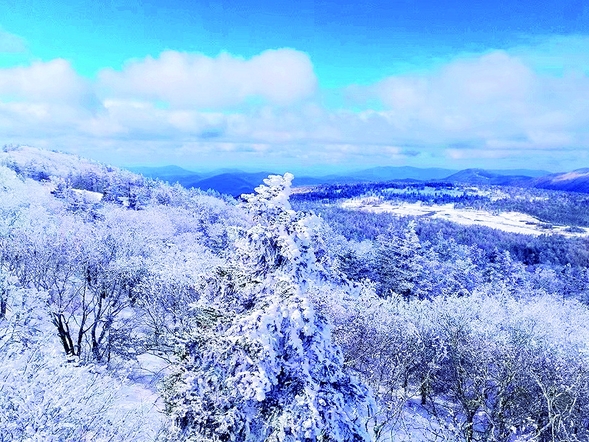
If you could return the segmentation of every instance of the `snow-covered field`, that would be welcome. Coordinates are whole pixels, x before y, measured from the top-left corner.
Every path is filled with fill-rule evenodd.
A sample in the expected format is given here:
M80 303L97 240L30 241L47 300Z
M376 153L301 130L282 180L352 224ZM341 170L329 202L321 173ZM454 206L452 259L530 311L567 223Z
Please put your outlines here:
M344 209L365 211L376 213L390 213L400 216L428 216L434 218L445 219L449 221L464 225L480 225L508 232L532 235L551 234L557 233L567 236L589 236L589 229L582 228L583 232L574 233L565 231L569 226L557 226L547 224L529 215L517 212L504 212L492 213L482 210L454 208L454 204L436 205L424 205L420 202L414 203L397 203L387 202L375 197L355 198L344 201L341 205Z

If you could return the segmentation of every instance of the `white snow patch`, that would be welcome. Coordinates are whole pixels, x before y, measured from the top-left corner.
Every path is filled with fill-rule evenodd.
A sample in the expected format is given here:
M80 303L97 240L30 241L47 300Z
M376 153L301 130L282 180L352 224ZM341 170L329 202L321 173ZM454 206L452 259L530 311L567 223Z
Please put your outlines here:
M81 189L72 189L72 191L81 196L85 201L92 202L99 202L103 199L103 194L99 192L90 191Z
M587 171L571 171L573 172L566 173L558 176L553 179L553 181L564 181L571 180L579 178L584 178L589 176L589 172Z
M463 225L480 225L503 231L537 236L543 234L561 234L567 236L589 236L589 228L581 228L583 232L575 233L564 231L569 226L556 226L547 224L530 215L517 212L501 212L493 213L482 210L455 208L454 204L436 205L424 205L420 202L414 203L400 203L386 202L374 197L367 198L355 198L344 201L341 205L344 209L357 210L375 213L390 213L400 216L428 216L434 218L443 219Z

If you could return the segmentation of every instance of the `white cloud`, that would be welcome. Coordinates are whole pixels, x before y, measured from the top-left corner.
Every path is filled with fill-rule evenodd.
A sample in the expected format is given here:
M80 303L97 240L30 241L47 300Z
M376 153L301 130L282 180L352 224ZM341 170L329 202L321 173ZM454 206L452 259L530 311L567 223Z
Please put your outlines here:
M164 52L156 59L149 57L127 63L121 73L108 68L99 73L99 87L104 97L129 98L139 100L157 100L167 102L176 107L203 108L220 108L243 104L249 99L260 98L274 104L289 104L310 96L315 90L317 83L310 60L306 54L292 49L267 50L247 60L224 53L213 59L204 55L168 51Z
M47 62L34 62L29 66L0 69L0 101L21 101L29 103L79 103L87 99L91 92L90 85L77 74L68 62L62 59L57 59Z
M67 61L59 59L46 62L33 62L30 66L0 69L0 132L12 142L18 142L25 137L33 142L51 139L56 136L69 134L76 137L85 120L92 117L99 105L94 97L91 84L78 75Z
M103 102L104 110L87 121L84 129L89 131L93 136L104 137L123 137L152 138L156 139L165 137L169 139L181 139L192 136L197 138L204 133L210 138L213 131L222 132L228 118L226 114L211 112L200 112L193 110L171 109L160 109L153 103L141 101L117 100L110 99Z
M386 106L388 115L398 120L399 127L408 131L420 129L430 133L434 131L452 134L469 132L469 137L485 130L492 124L496 130L501 125L501 131L509 131L515 115L526 112L534 91L536 79L532 71L518 60L503 52L493 52L474 59L457 60L445 66L437 72L426 76L402 76L385 79L374 87L374 92Z
M155 58L131 61L120 71L102 70L94 83L79 76L65 59L34 63L26 67L0 69L0 132L5 136L0 142L19 142L70 150L115 162L140 163L150 160L188 165L203 162L242 166L248 163L308 167L320 164L360 165L399 164L462 166L502 167L509 160L512 167L527 167L573 169L589 158L589 82L587 75L578 69L565 69L557 74L536 68L521 51L498 51L461 57L427 74L393 76L370 86L354 86L354 96L380 100L383 107L357 111L350 109L328 109L321 105L311 62L306 54L289 49L269 50L247 60L226 54L214 57L168 51Z
M589 129L589 77L577 72L560 76L537 73L520 58L501 51L495 51L481 56L455 60L430 75L390 77L372 87L365 93L379 98L386 107L379 115L389 120L395 129L390 134L397 139L426 145L456 143L488 149L499 143L507 144L516 139L520 148L527 147L561 148L576 144L587 148Z

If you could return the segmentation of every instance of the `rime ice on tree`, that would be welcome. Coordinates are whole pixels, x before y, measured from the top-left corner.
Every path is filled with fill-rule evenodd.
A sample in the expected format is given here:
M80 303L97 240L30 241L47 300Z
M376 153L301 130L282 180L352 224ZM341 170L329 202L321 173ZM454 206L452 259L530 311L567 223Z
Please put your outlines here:
M325 319L317 313L305 295L306 286L322 272L312 249L312 227L315 217L294 212L287 203L292 175L271 176L256 190L257 194L247 196L245 206L255 222L251 228L237 232L235 260L223 274L226 284L213 297L207 306L204 300L195 308L200 309L199 329L185 341L182 365L168 399L179 433L194 439L254 441L268 440L281 441L317 440L340 441L363 441L369 439L364 427L366 414L371 402L367 389L344 371L341 350L331 341L331 331ZM210 308L215 302L233 300L231 317Z

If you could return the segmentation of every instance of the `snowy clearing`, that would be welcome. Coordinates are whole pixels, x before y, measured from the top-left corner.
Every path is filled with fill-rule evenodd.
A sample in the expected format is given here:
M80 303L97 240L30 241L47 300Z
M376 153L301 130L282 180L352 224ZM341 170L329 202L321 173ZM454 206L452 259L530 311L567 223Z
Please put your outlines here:
M75 193L82 197L85 201L97 203L101 201L104 195L101 193L87 190L79 189L72 188L71 190Z
M580 232L572 232L566 231L570 226L558 226L545 223L536 218L529 215L517 212L504 212L492 213L482 210L454 208L454 204L436 205L424 205L420 202L414 203L398 203L386 202L374 197L367 198L355 198L342 202L341 207L351 210L358 210L375 213L390 213L400 216L426 216L434 218L443 219L463 225L480 225L508 232L538 236L544 234L561 234L568 237L589 235L589 228L579 228Z

